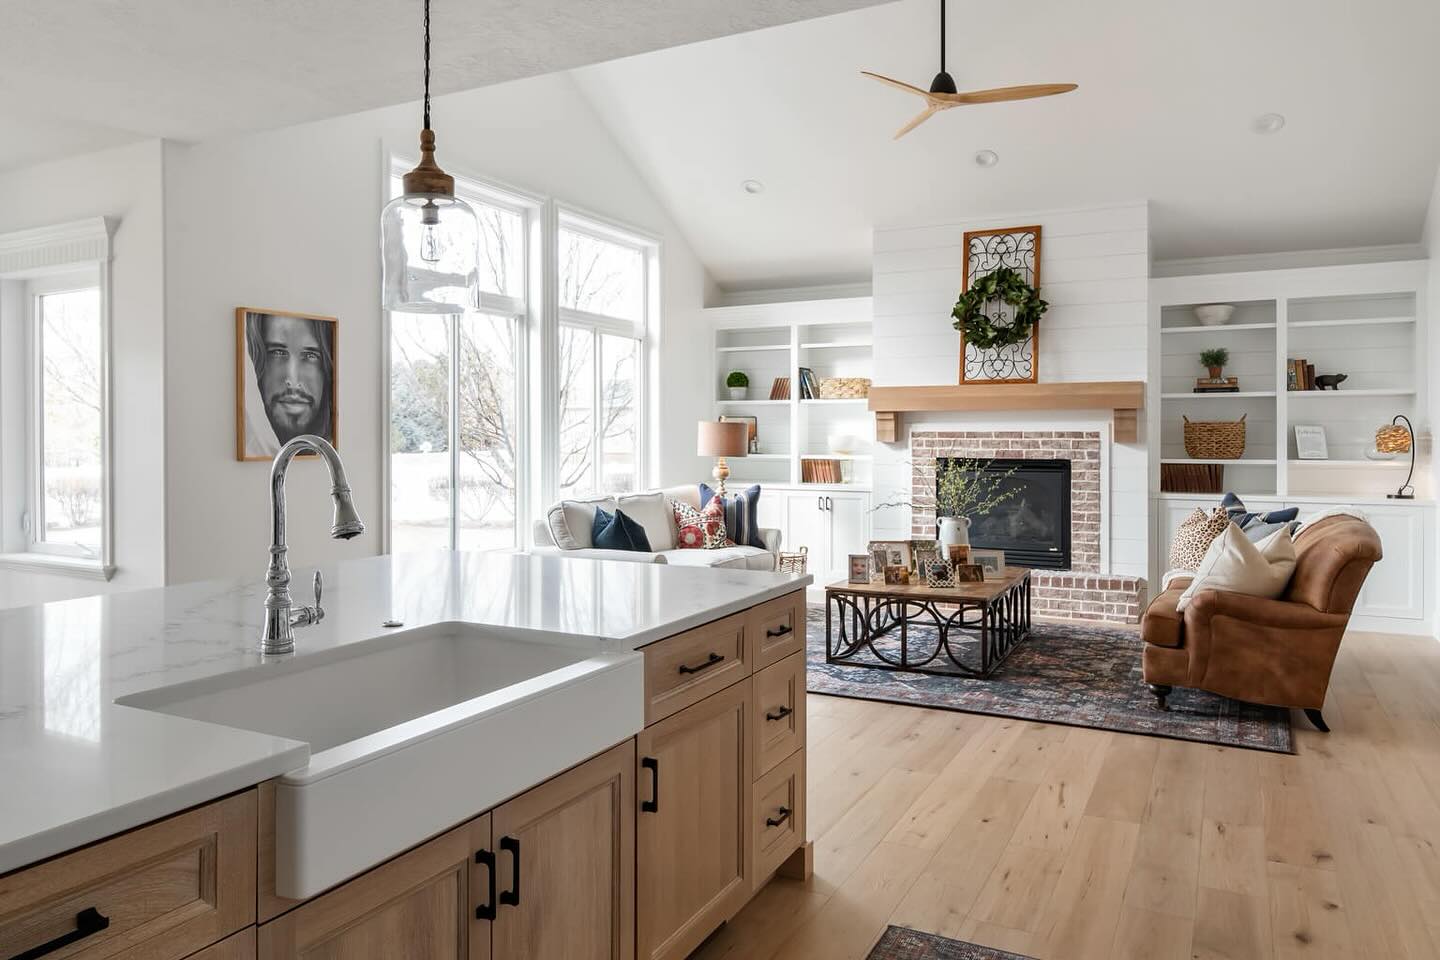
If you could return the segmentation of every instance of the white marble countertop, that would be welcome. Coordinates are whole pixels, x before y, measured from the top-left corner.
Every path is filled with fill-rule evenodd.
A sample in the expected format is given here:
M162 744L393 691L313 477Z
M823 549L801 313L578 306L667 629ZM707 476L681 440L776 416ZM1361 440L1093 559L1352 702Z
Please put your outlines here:
M118 697L191 680L265 665L257 649L265 587L259 574L252 581L216 581L92 597L0 612L0 874L305 766L310 752L305 743L118 705ZM401 620L407 629L456 620L495 629L497 635L580 646L598 653L624 652L805 586L810 576L511 554L434 552L371 558L324 569L326 619L297 631L297 658L385 635L384 620ZM298 604L308 602L312 568L295 567L292 588Z

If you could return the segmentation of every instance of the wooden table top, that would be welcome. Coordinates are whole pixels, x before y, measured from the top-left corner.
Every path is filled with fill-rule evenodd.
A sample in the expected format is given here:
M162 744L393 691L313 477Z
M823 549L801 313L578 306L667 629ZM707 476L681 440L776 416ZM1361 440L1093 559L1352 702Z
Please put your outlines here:
M852 583L847 580L838 581L826 586L826 590L878 597L899 598L912 597L916 599L947 601L965 601L982 602L992 600L1012 589L1030 574L1030 568L1006 566L1001 577L988 577L984 582L963 582L951 587L931 587L922 582L903 585L876 583Z

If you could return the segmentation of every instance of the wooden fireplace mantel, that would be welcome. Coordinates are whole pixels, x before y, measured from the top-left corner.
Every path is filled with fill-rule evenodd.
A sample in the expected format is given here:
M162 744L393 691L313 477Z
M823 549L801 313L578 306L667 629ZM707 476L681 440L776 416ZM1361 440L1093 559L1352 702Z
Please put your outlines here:
M1144 405L1145 385L1143 381L971 384L927 386L875 387L870 388L868 408L876 416L876 441L894 442L898 439L900 415L906 412L1026 411L1043 410L1111 410L1114 442L1133 443L1138 440L1138 414Z

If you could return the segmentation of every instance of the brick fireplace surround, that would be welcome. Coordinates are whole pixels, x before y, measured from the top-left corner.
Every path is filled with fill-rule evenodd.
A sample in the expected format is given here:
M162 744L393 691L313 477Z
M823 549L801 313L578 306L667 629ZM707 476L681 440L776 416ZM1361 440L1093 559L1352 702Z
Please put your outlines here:
M1071 570L1037 570L1032 574L1033 608L1035 615L1090 620L1137 623L1144 608L1148 586L1143 578L1100 573L1101 475L1101 437L1097 431L1030 430L1020 431L911 431L910 440L912 471L912 535L919 538L936 536L934 498L936 457L1036 459L1062 459L1071 460Z

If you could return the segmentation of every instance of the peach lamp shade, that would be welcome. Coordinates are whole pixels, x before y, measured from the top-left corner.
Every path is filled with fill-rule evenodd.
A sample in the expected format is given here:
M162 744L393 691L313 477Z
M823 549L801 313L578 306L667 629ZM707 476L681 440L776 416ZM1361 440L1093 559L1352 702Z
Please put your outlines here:
M717 458L712 475L717 484L716 492L722 497L726 494L725 482L729 475L729 469L725 458L746 456L748 449L749 425L743 422L699 421L697 429L697 455Z

